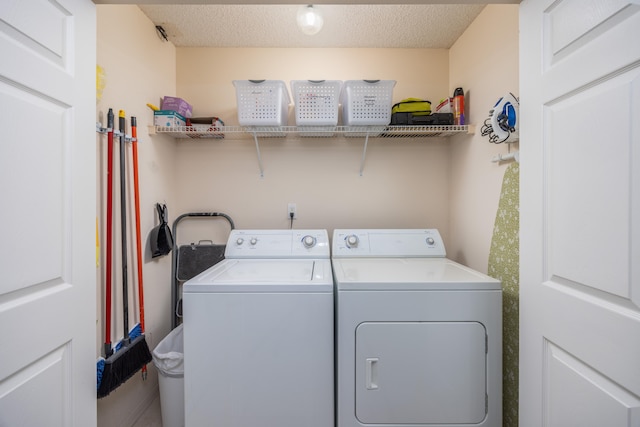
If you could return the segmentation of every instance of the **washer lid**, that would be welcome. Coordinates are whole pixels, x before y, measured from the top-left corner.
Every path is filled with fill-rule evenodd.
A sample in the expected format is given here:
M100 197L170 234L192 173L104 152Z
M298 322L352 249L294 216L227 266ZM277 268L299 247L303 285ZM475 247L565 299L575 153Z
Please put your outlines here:
M317 292L333 292L332 270L329 259L226 259L185 283L183 287L183 293L203 293L226 292L238 293L245 292Z
M343 258L333 260L333 269L337 290L391 290L395 291L408 290L497 290L501 289L500 281L445 258Z

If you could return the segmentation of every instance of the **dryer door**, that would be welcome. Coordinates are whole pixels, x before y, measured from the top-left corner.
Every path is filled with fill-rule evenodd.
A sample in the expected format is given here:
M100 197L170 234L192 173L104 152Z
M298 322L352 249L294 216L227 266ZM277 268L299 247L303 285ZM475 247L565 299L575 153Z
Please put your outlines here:
M356 416L362 424L473 424L482 422L486 414L486 330L480 322L365 322L358 326L356 332Z

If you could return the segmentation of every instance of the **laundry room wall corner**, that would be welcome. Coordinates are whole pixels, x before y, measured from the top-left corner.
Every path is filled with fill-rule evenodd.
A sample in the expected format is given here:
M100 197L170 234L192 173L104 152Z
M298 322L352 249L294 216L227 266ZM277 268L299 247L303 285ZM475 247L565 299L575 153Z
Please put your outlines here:
M452 259L486 274L495 214L506 164L491 163L491 158L498 154L505 154L510 150L518 149L516 144L509 148L504 144L492 144L480 134L480 128L497 99L506 93L513 92L517 97L519 89L518 5L488 5L450 49L449 67L450 71L449 80L451 95L455 87L464 87L467 122L476 125L475 135L455 136L451 146L451 169L449 210L450 214L449 235L447 241L448 254Z
M169 331L171 322L170 307L170 284L171 256L152 260L147 242L150 230L157 224L155 202L163 202L169 206L170 222L176 217L172 210L175 194L175 141L169 137L148 135L148 126L153 124L153 113L145 103L157 104L163 95L175 95L175 46L158 38L153 24L136 5L97 5L97 61L104 73L102 95L96 105L96 121L106 126L107 109L112 108L117 118L119 110L125 110L126 134L131 135L131 115L137 118L137 144L139 164L140 214L143 263L145 318L145 339L151 351ZM98 427L131 426L144 410L158 395L157 373L152 363L147 365L148 377L144 382L139 372L106 397L98 400ZM97 210L100 229L101 256L97 276L97 331L96 356L101 356L105 332L104 324L105 308L104 304L106 231L107 135L97 137ZM114 138L114 160L113 253L112 284L113 288L112 343L123 337L122 312L122 270L120 238L119 173L119 147L118 138ZM133 207L132 144L127 144L125 157L128 165L125 174L128 187L127 219L129 311L130 327L139 322L137 289L136 230Z

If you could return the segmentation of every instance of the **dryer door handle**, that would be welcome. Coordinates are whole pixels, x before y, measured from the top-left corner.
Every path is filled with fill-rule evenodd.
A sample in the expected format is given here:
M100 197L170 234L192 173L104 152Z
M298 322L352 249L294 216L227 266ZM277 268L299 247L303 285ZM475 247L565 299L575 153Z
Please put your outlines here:
M368 358L365 360L365 364L366 376L365 374L366 382L366 390L376 390L379 388L378 383L378 366L379 358Z

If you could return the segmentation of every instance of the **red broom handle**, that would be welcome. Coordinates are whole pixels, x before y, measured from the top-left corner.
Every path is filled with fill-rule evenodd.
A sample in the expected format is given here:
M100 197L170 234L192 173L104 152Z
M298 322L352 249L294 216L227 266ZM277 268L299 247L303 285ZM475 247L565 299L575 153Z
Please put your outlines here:
M139 308L140 323L142 334L145 330L144 315L144 302L143 279L142 262L143 264L141 240L140 207L139 194L138 164L137 141L137 119L133 115L131 119L132 145L133 164L134 186L135 219L136 223L136 237L137 259L138 286ZM147 367L146 364L142 366L141 372L143 380L146 380L147 374Z
M144 315L144 302L143 279L143 275L142 264L143 260L142 255L141 234L140 213L138 166L137 137L137 121L136 117L131 117L132 146L133 162L134 186L136 233L137 259L138 289L140 321L142 332L145 332Z
M108 111L107 135L108 139L107 156L107 186L106 241L106 253L105 314L105 357L109 356L111 352L111 332L112 298L112 279L113 225L113 159L114 143L113 139L114 117L113 111L110 107Z

